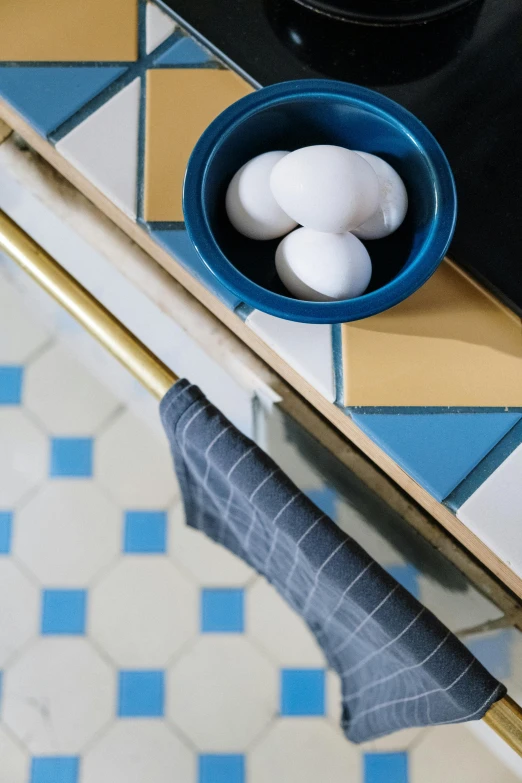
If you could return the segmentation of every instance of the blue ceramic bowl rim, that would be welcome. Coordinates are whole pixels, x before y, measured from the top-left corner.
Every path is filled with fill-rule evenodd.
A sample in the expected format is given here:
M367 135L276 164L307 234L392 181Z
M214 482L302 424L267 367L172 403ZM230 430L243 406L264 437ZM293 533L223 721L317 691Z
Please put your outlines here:
M366 318L393 307L411 295L431 277L445 256L454 232L457 212L457 199L454 178L447 158L433 135L414 115L392 100L372 90L345 82L319 79L307 79L279 83L258 90L242 98L223 111L206 129L194 147L186 171L183 189L183 205L186 227L190 238L203 262L218 281L250 306L283 319L312 323L338 323ZM301 99L332 99L341 99L382 116L409 137L424 157L431 171L435 185L436 205L429 233L415 259L385 286L355 298L328 302L313 302L294 299L271 291L255 283L238 270L227 258L214 238L203 199L207 175L219 145L238 125L265 108Z

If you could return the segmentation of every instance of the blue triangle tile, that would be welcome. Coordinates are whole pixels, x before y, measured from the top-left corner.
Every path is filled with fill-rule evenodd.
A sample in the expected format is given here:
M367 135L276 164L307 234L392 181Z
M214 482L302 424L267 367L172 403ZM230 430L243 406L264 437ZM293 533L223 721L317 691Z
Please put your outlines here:
M516 413L449 413L431 414L353 414L353 420L365 432L411 476L433 496L440 501L447 497L517 422L522 416Z
M55 67L38 66L18 67L0 67L0 95L40 133L45 136L56 128L118 77L125 71L125 67L77 67L73 66Z
M168 229L150 231L154 240L176 258L178 262L200 282L230 308L233 309L242 301L222 285L210 271L200 258L191 242L186 230L182 229L172 230Z
M197 42L190 38L183 38L175 43L155 61L156 64L167 65L199 65L210 61L212 58Z

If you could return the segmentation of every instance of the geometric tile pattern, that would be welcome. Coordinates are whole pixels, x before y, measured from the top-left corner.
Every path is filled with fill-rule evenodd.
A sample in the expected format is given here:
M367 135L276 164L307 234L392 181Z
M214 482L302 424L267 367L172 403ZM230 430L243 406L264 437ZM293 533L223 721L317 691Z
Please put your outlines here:
M50 139L65 158L121 211L144 226L158 244L232 310L242 304L208 272L189 241L182 221L181 186L187 159L201 131L224 108L253 88L183 31L166 7L147 0L54 0L50 9L36 0L0 4L0 94L45 137ZM412 430L414 416L425 417L427 426L442 425L436 438L442 451L424 445L412 455L406 439L369 433L409 474L439 500L456 491L446 502L454 511L463 502L456 485L466 479L477 487L487 475L480 461L496 443L480 415L495 416L480 408L522 407L522 321L451 263L445 261L430 281L404 303L378 316L338 327L289 323L258 312L250 313L246 324L326 399L364 409L390 408L404 434ZM487 434L478 449L475 437L449 442L441 419L427 421L432 409L458 414L457 406L464 407L472 427ZM0 406L18 404L25 392L25 380L12 374L0 383ZM1 502L10 504L31 488L31 479L17 474ZM469 524L482 539L482 526L488 523L471 503ZM171 499L151 498L144 507L167 507ZM26 357L5 355L3 364L21 366ZM131 489L125 507L136 508ZM41 460L41 444L37 444L33 461ZM49 436L82 435L61 430ZM101 475L108 449L102 448ZM516 430L515 448L522 437ZM14 466L5 466L12 477Z
M471 471L521 418L518 413L461 413L406 414L399 416L393 413L387 414L353 413L353 420L366 433L424 488L439 501L443 500Z
M271 779L288 783L380 783L387 771L386 783L444 783L457 764L460 783L515 783L515 777L471 735L467 727L405 731L362 748L347 743L339 729L339 686L309 630L269 585L243 563L198 532L183 526L179 496L173 481L168 450L115 399L100 408L101 393L84 397L86 428L81 435L102 458L90 476L50 478L49 438L63 438L47 424L54 414L33 388L30 395L38 416L28 409L23 395L21 405L2 407L7 466L41 437L43 446L21 492L7 492L0 506L0 782L19 783L264 783ZM349 505L333 486L326 487L316 464L293 442L286 442L283 427L277 441L269 440L270 450L308 494L373 547L372 554L409 587L429 596L423 565L428 557L422 550L415 565L367 524L365 505ZM520 634L497 632L475 639L476 653L507 680L514 695L522 674ZM38 363L42 394L53 385L46 373L69 371L79 375L68 388L78 390L87 372L78 361L68 363L50 338L46 348L22 360L25 377L31 379L33 362ZM454 616L464 594L438 588L434 601ZM61 399L63 421L67 424L79 403L67 394ZM495 617L484 608L461 611L462 621ZM141 460L127 462L129 449L141 456ZM43 361L47 352L61 361Z
M393 308L370 318L343 325L344 375L345 387L344 404L348 406L473 406L522 407L522 321L451 262L444 261L429 281L405 301Z

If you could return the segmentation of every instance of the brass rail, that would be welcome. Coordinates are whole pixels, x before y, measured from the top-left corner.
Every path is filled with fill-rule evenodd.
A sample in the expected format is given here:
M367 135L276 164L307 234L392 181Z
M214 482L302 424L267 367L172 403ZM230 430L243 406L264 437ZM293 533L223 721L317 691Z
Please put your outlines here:
M61 305L159 400L177 379L178 377L40 246L0 209L0 249L6 253ZM484 721L513 749L522 757L522 708L507 695L492 706L484 717Z

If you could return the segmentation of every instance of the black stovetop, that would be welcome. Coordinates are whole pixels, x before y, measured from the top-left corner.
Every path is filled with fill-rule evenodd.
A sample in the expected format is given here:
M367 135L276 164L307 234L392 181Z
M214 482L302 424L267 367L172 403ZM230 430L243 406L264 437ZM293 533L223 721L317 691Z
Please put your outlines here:
M459 201L459 214L451 255L522 314L522 0L477 0L454 14L420 25L400 27L362 25L321 16L292 0L167 0L167 4L183 19L261 85L297 78L328 77L359 83L382 92L414 112L436 136L446 152L455 174Z

